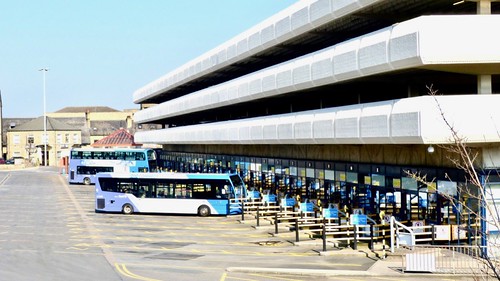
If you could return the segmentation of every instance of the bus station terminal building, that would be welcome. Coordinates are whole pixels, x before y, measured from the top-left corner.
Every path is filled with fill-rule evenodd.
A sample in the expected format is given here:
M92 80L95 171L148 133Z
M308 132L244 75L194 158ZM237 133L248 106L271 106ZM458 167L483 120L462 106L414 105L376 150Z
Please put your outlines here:
M135 139L138 143L162 145L165 152L161 157L166 168L177 171L211 172L239 171L250 188L283 196L293 196L337 204L348 209L362 208L366 214L379 214L382 210L403 220L419 219L439 224L459 217L449 203L437 194L461 197L456 188L465 183L466 176L450 159L453 155L443 147L454 143L447 121L479 156L475 164L479 170L496 170L500 165L500 34L500 3L492 0L463 1L453 0L313 0L300 1L146 85L133 93L134 102L144 106L133 116L136 124L161 124L161 129L136 132ZM416 172L435 180L433 187L423 186L407 173ZM495 192L500 192L500 184L492 177L490 184ZM474 204L470 198L463 198L465 204ZM437 96L428 95L432 91L437 91Z

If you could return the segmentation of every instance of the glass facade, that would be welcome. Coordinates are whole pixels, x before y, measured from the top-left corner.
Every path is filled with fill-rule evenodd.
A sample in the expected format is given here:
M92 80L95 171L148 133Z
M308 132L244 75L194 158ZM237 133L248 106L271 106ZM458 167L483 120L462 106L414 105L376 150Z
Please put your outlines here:
M168 171L204 173L219 173L234 172L239 174L245 182L249 190L255 190L265 194L275 194L279 198L292 197L297 198L300 203L306 199L323 206L334 205L348 212L356 210L371 216L376 219L381 219L384 214L395 215L400 221L419 220L425 220L429 223L441 224L459 220L459 210L453 209L450 198L456 198L460 196L457 191L464 184L464 173L456 169L407 167L392 165L322 161L311 161L300 159L283 159L226 155L217 155L176 152L161 152L159 156L161 164ZM415 179L415 175L424 176L429 179L433 179L428 185L424 185Z

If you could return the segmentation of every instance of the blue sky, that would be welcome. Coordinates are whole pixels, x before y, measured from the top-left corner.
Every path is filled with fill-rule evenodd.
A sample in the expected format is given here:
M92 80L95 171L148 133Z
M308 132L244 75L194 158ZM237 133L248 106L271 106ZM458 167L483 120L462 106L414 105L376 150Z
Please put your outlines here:
M52 112L68 106L83 106L96 105L107 106L120 110L139 107L132 102L132 92L148 83L224 42L296 2L296 0L49 0L45 1L27 0L3 1L0 7L0 89L2 96L4 118L35 117L43 115L43 75L39 68L50 68L46 75L46 100L47 112Z

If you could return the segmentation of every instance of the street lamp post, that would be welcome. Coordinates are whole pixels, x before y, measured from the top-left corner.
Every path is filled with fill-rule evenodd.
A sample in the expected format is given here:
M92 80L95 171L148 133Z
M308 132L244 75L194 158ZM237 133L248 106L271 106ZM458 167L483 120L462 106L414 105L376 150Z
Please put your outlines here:
M46 72L49 70L46 68L43 68L38 70L43 72L43 112L44 134L42 140L43 138L44 146L44 166L47 166L47 140L48 142L47 133L47 125L46 106Z

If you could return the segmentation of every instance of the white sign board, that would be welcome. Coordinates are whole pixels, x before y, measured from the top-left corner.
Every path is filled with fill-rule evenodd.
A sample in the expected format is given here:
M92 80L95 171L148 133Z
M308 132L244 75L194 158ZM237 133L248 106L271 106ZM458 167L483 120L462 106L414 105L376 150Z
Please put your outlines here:
M435 227L434 225L435 231L435 239L438 240L451 240L450 226L448 225L436 225Z
M424 221L422 220L416 220L418 221L413 221L412 223L413 231L416 233L420 233L424 232L423 226L425 225Z

